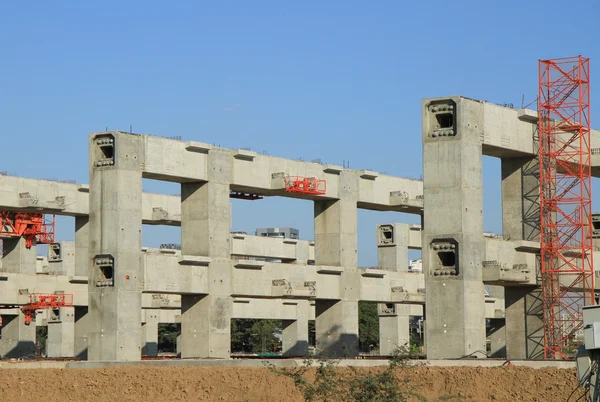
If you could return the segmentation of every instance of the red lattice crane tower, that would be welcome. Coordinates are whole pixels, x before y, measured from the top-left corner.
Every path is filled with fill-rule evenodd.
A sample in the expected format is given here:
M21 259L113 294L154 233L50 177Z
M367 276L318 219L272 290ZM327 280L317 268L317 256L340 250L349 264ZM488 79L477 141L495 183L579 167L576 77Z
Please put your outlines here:
M568 352L578 346L574 335L583 328L582 306L594 304L594 287L591 203L590 91L589 58L575 57L539 61L538 124L539 136L540 190L540 250L544 335L544 358L569 358Z

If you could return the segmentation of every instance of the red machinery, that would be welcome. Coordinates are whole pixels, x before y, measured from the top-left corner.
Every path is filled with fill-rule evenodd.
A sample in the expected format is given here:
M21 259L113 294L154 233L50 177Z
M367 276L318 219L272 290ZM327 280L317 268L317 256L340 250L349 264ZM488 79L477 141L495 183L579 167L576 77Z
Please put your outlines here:
M305 194L318 195L326 194L326 180L320 180L315 177L287 176L284 181L285 183L285 190L288 192L292 192Z
M54 215L49 219L40 213L30 213L16 212L0 211L0 237L23 237L26 241L26 247L29 248L35 244L49 244L54 242L55 224L55 217Z
M540 245L542 294L544 333L544 358L568 358L568 351L577 348L575 334L583 328L582 306L594 304L594 284L591 206L591 153L590 130L590 78L589 59L580 56L563 59L539 60L538 125L539 135L540 193Z
M36 310L41 309L58 309L62 307L68 307L73 306L73 294L55 294L33 293L30 296L30 303L22 307L21 309L24 315L25 323L27 326L32 322L35 317Z

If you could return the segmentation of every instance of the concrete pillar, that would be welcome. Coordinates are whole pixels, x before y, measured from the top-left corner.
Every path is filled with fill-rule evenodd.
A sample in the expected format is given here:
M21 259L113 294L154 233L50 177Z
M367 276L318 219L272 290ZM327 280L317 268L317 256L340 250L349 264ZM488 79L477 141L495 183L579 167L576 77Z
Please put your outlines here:
M490 357L498 358L502 358L506 357L506 333L505 318L499 318L495 319L489 319L490 324L487 332L487 336L490 342ZM489 285L488 288L490 297L505 300L505 290L503 286L499 286Z
M182 255L207 256L211 258L207 270L209 289L209 295L182 295L181 356L185 358L190 357L207 357L228 358L230 354L231 321L233 304L231 296L232 288L232 267L230 253L231 203L229 198L233 169L233 160L230 153L217 149L211 149L208 153L208 183L186 183L181 185L182 203Z
M482 194L482 153L481 130L478 125L483 118L483 104L466 105L461 98L435 100L425 100L423 104L423 150L424 196L423 267L426 286L426 335L427 339L426 354L429 359L458 358L465 356L485 357L486 343L484 296L482 277L482 263L484 246L483 233Z
M141 335L141 272L140 267L142 216L142 173L140 167L144 157L143 137L117 132L90 135L90 162L89 269L88 281L90 322L88 336L88 360L136 361L141 359L140 339Z
M343 171L339 175L338 200L314 201L315 251L315 265L324 265L344 267L345 271L341 275L341 293L342 300L334 300L316 299L315 304L315 319L316 347L317 353L329 357L350 357L357 356L359 351L358 338L358 302L360 298L360 273L355 271L357 267L357 216L358 178L355 173Z
M508 358L513 359L543 359L543 341L542 300L541 289L536 287L505 287L506 307L506 353Z
M61 241L61 242L50 244L48 247L48 254L47 258L48 264L48 270L51 275L70 276L75 275L75 242Z
M539 199L539 163L537 158L507 158L501 160L502 178L503 234L513 240L522 240L539 241L540 230L539 223L540 214ZM506 352L509 358L543 358L543 337L541 289L533 287L507 288L505 289L506 317L506 331L507 345ZM529 267L534 270L538 267Z
M19 311L19 315L2 315L2 327L0 327L0 357L4 359L13 358L21 358L34 356L36 353L36 328L35 321L25 326L23 314Z
M490 341L490 357L497 358L502 358L506 357L506 338L505 319L490 319L490 325L488 333L488 337Z
M380 355L391 355L396 348L404 346L410 347L410 316L411 306L398 304L378 304L379 319Z
M3 239L3 249L2 266L5 271L11 273L31 274L35 275L36 273L37 262L36 247L34 244L29 250L26 246L26 240L21 237L17 238L11 238Z
M358 181L357 175L351 172L341 171L339 178L339 187L338 192L340 199L336 200L315 200L314 206L315 265L321 265L339 266L351 268L357 268L357 215Z
M75 221L75 276L88 276L89 256L89 216L76 216Z
M75 309L72 307L66 307L58 310L56 315L53 310L49 311L48 328L48 333L46 345L46 353L48 358L66 358L75 356Z
M303 357L308 355L308 326L310 305L308 301L304 300L299 300L297 306L297 320L282 320L282 355L290 357Z
M408 272L409 260L408 256L409 244L409 224L383 224L377 226L378 265L380 269L401 272Z
M90 319L91 315L88 312L88 306L74 306L75 314L75 318L74 329L75 333L74 346L74 357L78 359L85 360L88 358L88 332L91 325Z
M346 358L358 356L359 351L358 312L358 301L334 300L325 300L321 299L316 301L315 306L315 311L316 351L320 356L332 358Z
M540 214L539 203L539 163L537 158L524 158L501 159L502 187L502 214L503 234L513 240L525 240L538 241L540 232L539 223Z
M151 310L146 310L145 315L145 321L142 325L142 335L141 339L142 351L142 356L146 356L153 357L158 356L158 329L159 319L158 312L154 312Z

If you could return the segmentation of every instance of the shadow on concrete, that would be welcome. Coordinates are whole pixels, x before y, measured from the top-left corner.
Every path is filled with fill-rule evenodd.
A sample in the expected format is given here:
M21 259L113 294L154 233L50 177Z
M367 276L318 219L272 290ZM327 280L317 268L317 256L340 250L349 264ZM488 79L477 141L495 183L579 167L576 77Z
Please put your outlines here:
M489 321L490 325L487 331L487 337L489 337L491 341L491 346L490 357L497 358L505 358L507 354L506 345L506 334L505 319L490 319Z
M88 314L88 306L76 306L74 310L75 310L75 337L74 341L75 351L74 351L76 359L87 360L88 356L87 331L87 326L89 323L90 317Z
M536 288L527 294L525 298L525 311L526 321L525 326L527 342L526 343L527 359L543 359L544 355L544 340L543 317L542 292L540 288Z
M524 192L522 200L523 206L522 210L523 212L522 222L523 226L523 239L531 241L539 241L540 231L540 213L539 174L539 160L534 158L525 163L522 170L522 175L521 179ZM529 189L527 192L525 189Z
M4 343L2 347L3 352L2 359L23 358L32 358L36 356L37 347L34 341L17 341L12 343L8 342Z
M283 353L283 356L288 357L304 357L308 356L308 347L309 345L308 341L304 340L299 340L287 351Z
M147 342L143 345L142 350L142 356L145 356L154 357L158 356L158 344L155 342Z

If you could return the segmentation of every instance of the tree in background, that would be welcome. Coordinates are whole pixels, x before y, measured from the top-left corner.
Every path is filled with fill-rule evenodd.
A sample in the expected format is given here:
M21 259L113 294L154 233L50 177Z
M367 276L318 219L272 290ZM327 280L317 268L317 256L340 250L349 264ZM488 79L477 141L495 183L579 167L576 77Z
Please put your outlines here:
M363 302L359 302L359 345L360 351L368 353L373 349L379 348L379 322L377 304L375 303Z
M250 319L233 319L231 330L231 342L232 352L255 353L273 352L273 344L280 341L274 336L274 332L281 329L281 322L276 320Z
M177 337L180 332L180 324L172 324L158 323L158 350L165 352L176 352L177 348Z

